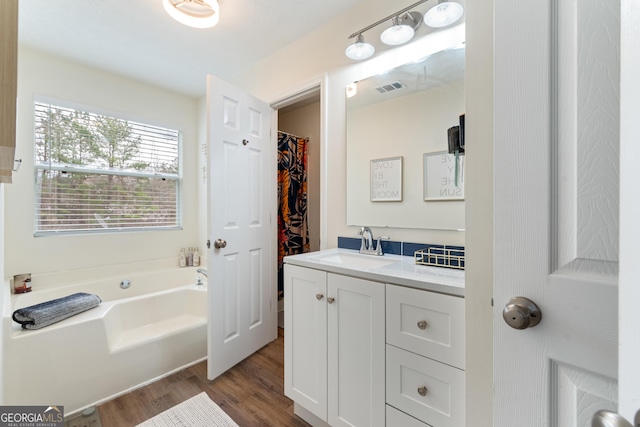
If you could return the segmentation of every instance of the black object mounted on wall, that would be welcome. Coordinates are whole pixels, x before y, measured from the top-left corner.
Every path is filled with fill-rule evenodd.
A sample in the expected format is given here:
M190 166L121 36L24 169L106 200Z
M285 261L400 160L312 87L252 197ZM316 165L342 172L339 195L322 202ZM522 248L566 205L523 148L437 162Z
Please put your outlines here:
M460 151L463 152L465 151L465 114L463 114L459 116L459 141Z
M448 129L448 150L450 154L454 154L457 152L461 152L459 142L459 126L454 126Z
M465 150L464 137L464 115L460 115L460 125L452 127L448 129L448 150L450 154L455 154L457 150L458 154L463 154Z

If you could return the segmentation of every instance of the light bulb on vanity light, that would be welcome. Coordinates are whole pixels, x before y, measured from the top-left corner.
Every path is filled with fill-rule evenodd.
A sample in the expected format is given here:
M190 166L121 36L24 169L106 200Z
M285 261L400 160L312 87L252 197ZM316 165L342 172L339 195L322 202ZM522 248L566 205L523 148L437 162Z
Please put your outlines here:
M399 45L405 43L413 38L415 31L411 26L399 21L399 17L395 16L392 21L393 22L392 26L383 31L380 37L382 42L388 45Z
M366 59L372 56L375 52L375 48L370 44L365 42L362 34L358 34L356 42L347 47L345 51L346 56L352 59L357 60L361 60Z
M443 0L439 0L438 4L434 6L425 13L424 18L424 23L429 26L435 28L445 27L454 23L460 19L463 13L463 6L459 3Z

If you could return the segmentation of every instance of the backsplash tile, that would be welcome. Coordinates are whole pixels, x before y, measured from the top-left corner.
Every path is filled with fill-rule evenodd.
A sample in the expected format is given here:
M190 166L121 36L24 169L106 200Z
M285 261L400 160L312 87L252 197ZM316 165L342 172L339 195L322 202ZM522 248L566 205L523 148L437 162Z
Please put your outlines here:
M444 245L438 244L417 243L411 242L389 241L382 241L382 247L384 253L408 256L413 257L415 252L416 251L426 249L434 246L441 247ZM359 250L361 243L361 239L353 237L344 237L338 236L338 248L346 249ZM460 256L464 256L464 246L445 245L445 248L454 250L450 255ZM454 251L459 250L460 252Z
M359 238L343 237L338 236L338 248L346 249L359 250L361 245L361 239Z

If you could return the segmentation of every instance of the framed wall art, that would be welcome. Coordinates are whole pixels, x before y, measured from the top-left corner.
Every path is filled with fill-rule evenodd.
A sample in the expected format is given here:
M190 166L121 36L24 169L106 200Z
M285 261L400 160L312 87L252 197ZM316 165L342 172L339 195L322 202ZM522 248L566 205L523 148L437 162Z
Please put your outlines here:
M396 157L370 160L370 200L374 202L397 201L402 201L402 156Z
M447 152L437 152L435 153L425 153L423 163L424 185L424 201L443 201L464 200L464 155L456 156Z

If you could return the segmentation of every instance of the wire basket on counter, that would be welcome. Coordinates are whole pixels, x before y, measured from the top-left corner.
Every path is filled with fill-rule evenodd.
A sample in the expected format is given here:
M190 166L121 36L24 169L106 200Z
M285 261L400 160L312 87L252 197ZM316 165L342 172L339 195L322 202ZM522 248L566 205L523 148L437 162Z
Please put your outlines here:
M418 250L414 252L415 263L419 265L433 266L460 269L465 269L465 252L464 248L457 247L453 248L449 248L446 246L431 246L427 248Z

